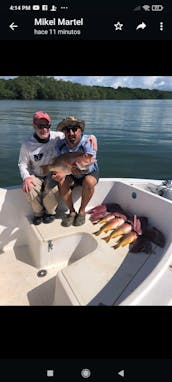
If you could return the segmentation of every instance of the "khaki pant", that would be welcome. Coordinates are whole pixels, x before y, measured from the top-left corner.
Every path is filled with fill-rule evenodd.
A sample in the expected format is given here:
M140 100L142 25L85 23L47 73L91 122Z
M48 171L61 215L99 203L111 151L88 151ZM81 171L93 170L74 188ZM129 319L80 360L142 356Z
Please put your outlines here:
M42 179L33 175L32 174L33 181L34 179L35 186L32 187L31 191L26 193L26 197L29 203L31 203L32 208L35 216L42 216L44 213L49 214L56 214L56 209L58 205L59 193L57 183L49 176L48 176L44 179Z

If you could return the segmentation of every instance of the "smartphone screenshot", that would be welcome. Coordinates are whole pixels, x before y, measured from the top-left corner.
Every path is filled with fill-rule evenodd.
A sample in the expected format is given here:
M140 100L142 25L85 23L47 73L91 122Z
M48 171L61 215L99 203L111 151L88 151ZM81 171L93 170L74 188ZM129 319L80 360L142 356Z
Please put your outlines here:
M171 170L172 72L171 68L172 6L169 1L97 1L58 0L54 1L15 1L4 1L0 14L0 43L1 53L0 76L0 276L0 311L4 332L0 357L1 378L8 382L13 378L20 380L50 381L105 381L162 380L165 374L169 378L172 356L166 345L170 332L172 291L172 175Z

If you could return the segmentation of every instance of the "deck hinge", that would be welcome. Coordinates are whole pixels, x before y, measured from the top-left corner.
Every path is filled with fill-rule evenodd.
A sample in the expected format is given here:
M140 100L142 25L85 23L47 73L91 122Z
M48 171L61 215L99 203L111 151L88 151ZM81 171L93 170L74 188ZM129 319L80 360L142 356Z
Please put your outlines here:
M54 241L50 240L48 242L48 251L49 253L52 249L53 251L53 245L54 247L53 242Z

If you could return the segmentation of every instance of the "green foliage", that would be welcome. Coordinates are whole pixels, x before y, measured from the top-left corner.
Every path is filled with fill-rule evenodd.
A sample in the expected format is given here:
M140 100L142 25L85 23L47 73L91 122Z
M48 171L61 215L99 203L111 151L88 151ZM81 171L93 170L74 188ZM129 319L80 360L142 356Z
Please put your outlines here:
M93 86L82 85L78 83L73 83L69 81L57 80L53 77L41 76L20 76L13 79L6 80L4 79L0 79L0 99L9 99L32 100L53 100L64 101L87 100L111 100L115 99L117 100L140 99L172 99L172 92L168 91L153 90L137 88L133 89L125 87L119 87L115 89L111 87Z

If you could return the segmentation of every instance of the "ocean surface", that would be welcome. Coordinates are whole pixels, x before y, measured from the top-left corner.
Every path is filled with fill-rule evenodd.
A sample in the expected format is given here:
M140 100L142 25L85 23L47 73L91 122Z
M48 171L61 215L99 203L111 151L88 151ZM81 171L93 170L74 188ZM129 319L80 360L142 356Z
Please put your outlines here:
M97 156L101 177L124 177L139 178L172 179L172 100L114 100L61 102L53 101L20 101L4 100L0 102L0 161L1 165L0 178L0 187L13 186L21 184L21 181L18 169L18 159L21 142L33 133L32 122L32 117L34 112L38 110L43 110L49 113L52 118L52 130L56 130L56 126L59 121L69 115L75 115L79 118L85 120L86 124L85 133L96 135L98 142L98 152Z

